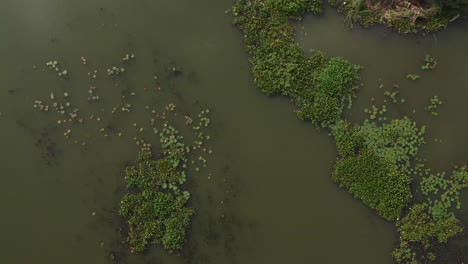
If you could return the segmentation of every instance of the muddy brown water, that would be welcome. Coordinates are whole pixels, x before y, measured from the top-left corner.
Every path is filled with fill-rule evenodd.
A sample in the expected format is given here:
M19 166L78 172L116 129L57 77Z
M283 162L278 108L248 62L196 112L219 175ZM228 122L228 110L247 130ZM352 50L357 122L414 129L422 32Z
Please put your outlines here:
M248 57L243 50L240 32L231 25L232 16L224 12L232 6L233 1L131 1L117 0L109 1L8 0L0 2L0 53L4 62L0 65L0 107L2 178L0 197L1 218L0 263L351 263L392 263L390 253L398 238L393 225L382 220L369 209L330 181L330 174L336 155L334 144L328 136L296 118L291 104L284 98L263 96L253 84ZM451 162L462 163L468 159L468 128L462 118L468 110L466 102L468 76L466 72L468 37L467 22L456 23L435 36L407 38L392 33L380 27L362 30L345 28L334 10L327 9L322 17L306 16L297 26L297 40L305 50L322 49L332 56L342 56L365 67L362 73L364 85L352 110L348 113L356 122L363 119L362 109L371 105L370 98L382 99L383 90L397 81L408 104L394 108L395 113L406 114L417 108L415 118L428 125L428 144L424 149L432 166L439 169L449 169ZM214 153L209 159L209 166L198 173L190 172L188 185L192 193L191 205L197 210L185 250L175 257L154 246L143 255L131 255L121 243L120 228L122 224L116 209L124 190L123 173L125 166L133 161L138 149L132 138L141 136L156 144L158 139L146 130L150 118L146 107L159 109L169 102L174 102L181 113L195 113L201 109L210 108L212 125L209 132ZM71 138L87 143L85 147L63 137L64 126L58 125L56 113L40 113L32 107L35 100L49 101L51 91L58 97L66 91L70 94L67 100L88 118L84 125L73 129ZM415 82L408 81L405 74L418 71L422 57L429 52L440 64L434 71L421 73L422 78ZM105 69L120 64L124 53L135 53L136 59L127 66L125 74L114 79L105 76ZM422 110L434 93L444 101L438 118L431 117ZM56 60L70 72L68 79L61 79L44 66L48 60ZM110 113L113 107L124 102L132 103L133 109L130 113L114 115ZM89 104L86 99L89 84L95 85L102 100ZM459 238L450 245L457 253L466 250L467 241ZM97 80L90 80L86 73L95 69L99 70ZM143 136L136 131L133 122L146 129ZM104 127L110 131L106 138L99 130ZM88 65L82 66L80 56L87 57ZM463 192L462 199L467 203L467 195ZM434 138L442 139L442 143L433 142Z

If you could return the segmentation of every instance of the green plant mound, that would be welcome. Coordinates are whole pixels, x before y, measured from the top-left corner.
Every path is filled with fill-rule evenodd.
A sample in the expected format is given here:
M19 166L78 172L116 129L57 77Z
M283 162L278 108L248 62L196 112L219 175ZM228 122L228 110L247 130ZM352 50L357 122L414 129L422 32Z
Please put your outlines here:
M395 222L400 234L400 246L394 250L392 255L397 263L402 264L408 264L431 263L437 258L433 251L432 253L434 244L439 243L446 243L450 238L455 236L463 231L463 228L460 224L459 220L454 217L447 218L436 221L432 219L429 213L427 204L423 203L414 205L409 211L406 216L399 221ZM422 246L421 254L417 256L416 252L412 249Z
M172 251L181 249L185 239L185 235L190 223L194 210L186 205L190 195L187 191L183 191L179 188L185 181L185 172L178 170L179 164L184 158L184 145L178 142L175 130L170 126L161 133L161 140L163 144L163 157L157 160L153 160L149 148L143 148L137 157L135 165L127 168L125 178L129 192L123 198L120 204L120 214L127 219L129 229L128 236L128 241L133 251L138 252L143 251L148 244L162 244L165 249Z
M370 207L376 210L379 215L386 219L391 221L399 217L404 207L408 206L411 196L411 191L409 186L411 179L400 171L394 166L375 154L371 151L365 151L356 156L337 160L332 176L332 179L342 187L346 187L355 197L361 200Z

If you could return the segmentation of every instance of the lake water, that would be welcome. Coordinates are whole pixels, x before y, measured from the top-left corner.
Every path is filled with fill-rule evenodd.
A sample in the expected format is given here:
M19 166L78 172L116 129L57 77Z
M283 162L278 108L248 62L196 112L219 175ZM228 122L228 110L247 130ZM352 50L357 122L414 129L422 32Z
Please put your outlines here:
M330 175L336 156L335 144L327 134L296 118L292 104L285 98L265 96L254 86L247 55L242 48L241 32L231 25L232 15L224 13L233 5L232 1L201 1L47 0L5 0L0 2L0 53L4 61L0 66L0 155L3 170L0 197L1 218L0 263L214 263L358 263L362 264L393 263L390 254L397 240L397 234L393 225L381 219L368 208L331 182ZM382 99L383 91L397 82L406 103L393 109L395 113L411 115L428 126L428 144L424 148L431 167L448 170L452 161L460 165L468 160L468 126L462 119L468 108L468 76L465 72L468 60L468 21L456 23L440 33L423 37L403 37L379 27L349 29L341 24L341 18L333 9L327 9L323 17L307 16L296 25L298 42L305 50L320 49L332 56L342 56L365 67L362 72L363 86L349 116L356 121L362 120L364 108L372 104L370 98ZM132 137L145 138L156 145L159 139L149 130L150 109L160 109L169 102L174 102L181 113L194 113L205 108L211 108L210 146L214 149L207 168L189 175L188 185L192 194L191 205L197 210L185 249L176 257L154 246L144 255L133 255L123 246L117 209L125 188L123 178L125 166L133 162L138 150ZM86 123L73 129L71 140L62 136L66 126L57 123L57 114L40 112L33 108L34 100L49 101L50 92L80 110ZM135 53L136 57L120 77L112 79L105 75L106 68L120 64L124 53ZM422 109L436 93L444 102L436 119ZM70 72L68 79L61 79L44 65L48 60L56 60ZM466 254L468 237L452 241L446 254ZM419 66L428 52L440 63L434 71L420 73ZM129 113L111 114L112 107L131 102L133 110ZM87 103L87 90L93 84L102 101ZM414 72L421 74L421 79L413 82L406 79L406 74ZM97 69L97 79L90 79L87 73ZM86 57L88 65L81 65L80 56ZM468 223L467 210L459 215ZM468 195L464 191L461 198L467 205ZM138 132L134 124L145 129L143 133ZM64 92L70 93L69 98L61 98ZM110 134L104 137L101 127Z

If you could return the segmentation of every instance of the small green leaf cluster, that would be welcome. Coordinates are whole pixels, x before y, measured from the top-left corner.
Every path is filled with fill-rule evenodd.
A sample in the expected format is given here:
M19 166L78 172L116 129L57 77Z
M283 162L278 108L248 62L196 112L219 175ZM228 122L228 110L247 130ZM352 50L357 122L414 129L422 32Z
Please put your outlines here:
M436 95L434 95L434 96L430 98L430 105L426 106L425 109L425 110L429 112L434 116L438 116L438 112L436 110L438 107L439 106L443 104L442 100Z
M366 120L362 126L360 132L365 139L365 146L375 151L377 155L382 157L389 162L398 166L403 169L409 169L411 159L415 157L418 152L419 148L424 142L425 126L418 128L416 122L406 117L399 119L394 119L387 123L380 125Z
M428 199L428 209L435 221L438 221L447 218L455 218L454 213L450 210L454 204L456 209L460 209L461 205L459 198L460 189L468 188L468 175L467 166L457 167L452 171L452 175L447 180L445 173L440 173L432 174L427 177L424 177L421 183L421 189L424 195L426 195Z
M373 105L372 105L371 109L366 108L364 111L365 113L369 114L369 118L370 120L374 120L376 119L379 121L386 121L387 119L385 115L387 111L386 105L381 105L383 106L379 109L377 106Z
M178 170L180 163L184 161L184 144L179 142L180 137L174 128L166 125L160 135L161 139L163 157L154 161L149 147L143 147L136 160L135 165L127 168L125 178L128 191L120 202L120 214L126 218L129 228L128 241L133 251L138 252L142 251L150 244L162 244L165 249L172 251L181 249L185 239L185 235L190 223L194 210L186 205L190 195L187 191L182 191L181 186L186 180L186 172Z
M384 95L390 98L391 99L393 103L397 103L397 98L396 98L399 92L400 91L386 91L385 90Z
M434 58L427 54L426 56L425 54L425 60L424 58L425 64L421 66L421 69L424 70L435 69L437 65L437 62Z

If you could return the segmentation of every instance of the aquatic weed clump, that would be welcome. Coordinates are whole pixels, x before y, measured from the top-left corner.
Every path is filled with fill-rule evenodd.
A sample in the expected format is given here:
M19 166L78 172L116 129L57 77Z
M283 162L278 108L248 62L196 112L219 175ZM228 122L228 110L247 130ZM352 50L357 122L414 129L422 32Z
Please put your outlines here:
M359 67L339 58L328 59L323 52L314 52L311 57L306 57L294 39L294 32L288 20L299 18L308 8L302 5L308 1L256 0L239 0L233 8L234 22L244 33L245 50L250 53L254 81L264 94L288 96L297 107L295 111L300 119L311 121L318 127L331 129L331 134L335 140L339 155L334 167L332 178L337 184L348 189L353 196L361 200L388 221L396 221L400 231L404 232L406 226L417 225L414 232L401 240L400 247L395 250L394 257L398 263L414 264L433 261L437 256L429 251L416 255L414 248L420 245L427 246L426 240L443 242L460 232L456 220L445 218L438 222L430 218L428 211L429 205L424 205L424 210L407 210L413 199L410 186L414 172L420 168L413 164L424 141L425 127L420 127L409 118L394 119L387 123L381 123L387 121L385 105L366 110L370 119L361 124L354 124L342 119L342 113L348 98L350 107L357 88ZM348 21L369 25L375 23L383 23L395 28L402 33L415 33L417 29L434 30L446 25L448 17L432 16L428 13L419 14L413 22L409 18L414 10L405 13L405 8L380 8L371 1L352 0L340 2L332 1L348 14ZM427 57L422 69L435 68L437 62ZM398 91L387 91L385 95L389 97L394 104L397 100ZM421 77L410 72L406 77L414 81ZM409 1L395 1L390 4L407 3Z
M276 94L281 94L287 96L295 96L310 90L312 83L311 73L312 69L298 44L294 42L294 34L293 29L288 20L291 15L281 11L277 6L274 1L256 1L242 0L237 2L233 8L233 12L236 17L233 22L244 32L244 42L246 50L252 55L251 62L255 82L262 91L267 95Z
M428 209L435 221L438 221L445 218L451 218L455 217L454 213L450 211L454 206L457 210L461 208L461 204L459 197L460 190L464 188L468 188L468 175L467 166L455 167L450 177L447 179L445 173L435 173L423 178L421 185L421 189L424 195L427 197Z
M303 102L306 100L299 100L300 109L296 112L301 119L309 119L316 125L322 127L328 127L334 123L340 117L344 107L346 99L352 97L357 89L355 83L359 80L359 76L358 72L361 67L354 65L342 58L338 57L334 57L327 61L315 74L314 83L315 88L312 94L313 98L312 102Z
M464 228L461 222L452 211L453 207L460 209L459 193L461 189L468 187L468 172L466 166L461 167L455 167L449 179L444 173L429 174L427 169L427 174L423 179L420 185L421 190L427 201L413 205L402 219L396 223L400 237L400 245L394 250L392 255L398 264L429 263L433 263L437 258L435 251L440 244L444 244L451 238L463 232Z
M439 106L443 104L442 100L436 95L435 95L430 98L430 104L424 108L427 111L431 113L431 115L436 116L438 116L438 112L436 111Z
M120 204L120 214L127 219L129 228L128 241L133 251L138 252L143 251L148 244L162 244L165 249L171 251L178 250L182 248L191 218L195 211L186 205L190 196L189 192L180 190L186 179L186 173L179 169L180 163L184 161L185 146L178 141L178 137L175 129L168 127L162 134L161 138L163 151L163 157L157 160L153 160L151 152L145 144L137 158L135 165L127 168L125 178L129 192L123 198Z
M407 117L400 119L394 119L387 123L380 125L366 120L361 127L360 132L365 140L365 146L373 150L380 156L389 162L398 166L402 169L409 169L411 160L417 155L419 148L424 142L425 126L418 127L416 123Z
M403 209L410 203L411 191L409 186L411 179L395 166L376 154L371 149L365 149L355 156L338 159L335 165L332 175L332 179L342 187L346 188L357 198L361 200L367 205L375 210L382 217L390 221L394 220L400 216Z
M361 125L353 125L346 121L338 121L332 128L332 133L338 149L339 157L335 164L332 176L333 181L343 187L347 188L349 192L373 209L381 216L387 220L392 221L400 217L404 209L410 202L412 196L410 187L411 179L409 175L411 160L417 155L419 148L424 142L425 127L418 128L415 122L406 117L402 119L395 119L388 123L380 125L367 120Z
M397 229L400 234L400 245L394 250L392 254L397 264L408 264L431 263L436 260L436 256L434 252L437 243L447 243L448 239L449 239L464 231L459 220L453 217L446 218L435 221L432 219L426 203L420 203L412 206L407 214L401 220L396 222ZM421 248L423 249L418 252L413 248Z
M236 17L233 22L244 32L244 42L246 50L251 54L252 71L256 85L267 95L279 94L290 97L297 107L296 111L299 118L306 120L310 120L319 127L327 127L336 121L341 115L346 98L350 98L357 88L354 84L359 78L358 67L341 58L333 58L328 61L323 52L316 52L309 59L294 40L294 31L288 20L302 15L299 11L311 10L310 1L277 1L239 0L233 8L233 12ZM316 14L319 10L312 9Z
M276 8L280 10L281 12L286 14L290 16L301 16L305 11L311 10L315 14L319 14L322 12L322 8L323 0L266 0L269 2Z

